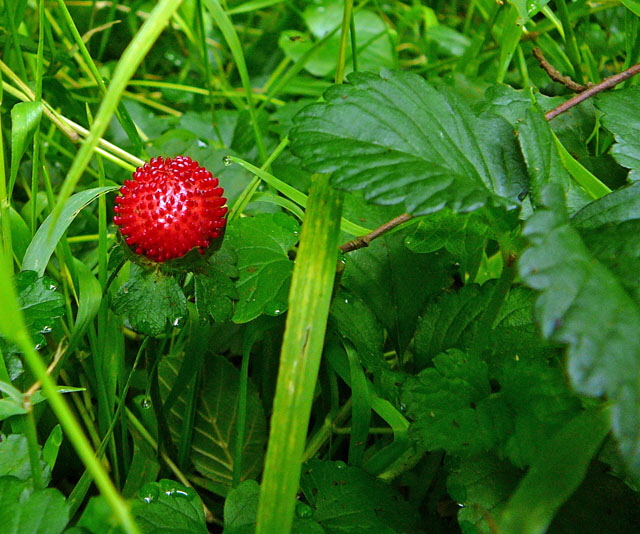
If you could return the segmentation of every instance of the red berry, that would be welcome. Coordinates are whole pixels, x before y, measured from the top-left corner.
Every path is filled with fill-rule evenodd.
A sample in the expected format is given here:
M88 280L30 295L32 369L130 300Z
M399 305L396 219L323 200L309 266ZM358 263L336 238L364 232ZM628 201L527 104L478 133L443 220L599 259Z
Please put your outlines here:
M226 222L226 199L222 196L224 190L218 186L218 180L210 172L187 156L171 158L156 157L135 171L131 180L126 180L120 190L120 196L116 197L114 223L118 226L126 242L136 254L142 255L155 262L161 262L182 257L195 247L204 255L211 242L222 235Z

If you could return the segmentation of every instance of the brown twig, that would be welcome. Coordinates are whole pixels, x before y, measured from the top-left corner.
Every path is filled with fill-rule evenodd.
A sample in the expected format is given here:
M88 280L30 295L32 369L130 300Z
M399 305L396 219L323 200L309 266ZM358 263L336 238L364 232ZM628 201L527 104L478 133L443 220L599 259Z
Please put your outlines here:
M540 66L548 75L551 79L562 84L572 91L579 93L584 91L589 87L578 83L573 80L568 76L562 74L552 65L548 61L540 48L537 47L533 49L533 54Z
M345 243L339 247L342 252L345 253L369 246L370 242L383 234L405 222L413 218L413 216L407 213L405 213L392 219L371 232L363 236L359 236L350 241Z
M609 89L639 73L640 73L640 63L639 63L621 72L612 76L578 94L545 114L545 119L550 120L595 95Z

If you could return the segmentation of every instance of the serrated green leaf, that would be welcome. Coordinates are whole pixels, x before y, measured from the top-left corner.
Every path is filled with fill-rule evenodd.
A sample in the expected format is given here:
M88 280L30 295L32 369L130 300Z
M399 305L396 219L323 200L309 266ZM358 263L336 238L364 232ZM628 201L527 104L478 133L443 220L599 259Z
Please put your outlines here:
M422 310L427 299L437 293L452 282L449 272L453 263L451 257L445 254L417 254L410 251L404 244L405 235L401 232L379 238L367 248L359 249L345 256L345 270L342 281L344 286L353 294L362 299L373 312L387 331L394 346L399 354L403 354L413 336L419 314Z
M195 273L195 296L198 313L202 320L209 317L217 322L225 322L230 320L233 314L233 301L238 300L238 292L232 279L236 279L239 275L236 266L237 258L234 252L223 246L223 248L214 254L209 263L208 273Z
M52 280L47 277L40 277L33 271L21 271L15 275L16 290L18 291L19 307L24 315L25 324L36 345L42 345L46 343L43 335L52 332L58 318L63 316L65 312L63 295L58 292ZM13 328L15 317L4 314L4 308L0 306L0 331L5 331L9 341ZM19 351L16 346L9 344L9 348L5 349L9 354Z
M303 467L300 485L308 502L313 509L313 518L323 526L326 532L333 533L356 534L370 530L387 534L416 531L418 518L415 510L392 488L361 469L348 466L342 462L327 462L319 460L310 460Z
M198 410L195 417L190 459L197 470L205 477L223 486L230 487L232 482L237 419L237 397L239 389L239 373L228 361L220 357L207 358L207 364L203 369L202 387L198 392ZM247 397L247 415L245 440L243 449L242 480L255 477L259 474L261 470L266 440L266 422L262 404L254 388L250 385ZM166 357L159 363L159 373L162 397L166 398L177 377L180 367L182 357ZM189 385L173 404L167 417L172 437L177 441L182 428L185 409L185 399L193 385Z
M417 364L420 369L425 367L435 355L455 347L462 349L466 348L473 336L475 323L479 318L486 307L495 286L495 282L489 282L481 286L470 284L466 285L458 291L444 294L439 299L431 300L423 310L416 328L414 346Z
M630 169L629 180L635 181L640 179L640 87L636 86L613 91L604 92L596 98L596 106L604 113L601 123L614 134L616 141L611 150L611 155L623 166Z
M291 132L292 149L311 171L333 173L333 185L349 190L363 190L366 199L377 203L404 205L407 211L415 215L430 213L447 206L456 211L471 211L489 202L509 207L518 206L518 196L526 187L527 180L521 155L511 126L501 117L490 115L477 116L466 106L445 89L437 90L415 74L403 72L386 72L379 76L368 73L354 73L349 76L349 84L334 86L325 93L325 102L314 104L302 110L296 118L296 125Z
M131 278L118 291L111 302L114 313L126 315L133 329L142 334L153 336L157 336L163 333L171 326L179 326L188 313L186 297L174 277L164 275L158 271L145 271L136 266L132 266Z
M236 283L238 298L233 319L237 323L244 323L254 319L264 313L268 315L280 315L286 311L288 304L288 292L293 268L293 264L288 255L298 241L299 226L295 219L281 213L275 214L260 214L254 217L237 219L230 224L225 238L238 257L237 266L239 277Z
M576 229L572 227L564 210L561 197L550 190L547 194L547 203L552 207L537 212L526 225L524 231L533 245L521 256L519 269L524 282L542 293L536 302L536 315L544 335L552 340L568 345L568 371L577 392L592 396L607 395L612 405L612 428L620 443L621 450L631 470L636 476L640 475L640 415L637 408L640 403L640 387L636 378L640 373L640 309L615 274L596 258L587 247Z
M47 489L31 492L25 482L10 476L0 477L0 518L3 534L61 534L69 521L69 510L64 497L57 489Z
M433 358L435 367L423 370L415 377L407 379L402 386L401 399L407 408L406 415L414 421L409 429L413 439L429 450L443 449L451 453L470 455L489 450L496 446L511 427L511 413L501 396L491 394L487 364L474 355L452 349Z
M107 192L116 190L119 186L108 186L83 191L75 194L69 198L62 209L58 218L54 219L51 214L47 217L36 233L24 256L22 268L26 270L34 270L42 277L50 258L60 240L69 226L81 211L94 200Z
M144 534L207 534L202 502L193 488L186 487L172 480L163 479L158 482L147 483L138 491L138 501L133 511L134 518Z

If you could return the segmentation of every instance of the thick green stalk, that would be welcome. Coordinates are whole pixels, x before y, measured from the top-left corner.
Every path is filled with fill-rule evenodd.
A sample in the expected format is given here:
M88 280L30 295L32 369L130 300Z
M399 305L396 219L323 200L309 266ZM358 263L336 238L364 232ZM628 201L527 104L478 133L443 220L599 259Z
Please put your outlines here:
M342 204L342 194L330 187L328 175L315 175L308 201L299 250L293 275L289 300L289 309L283 344L264 474L260 497L256 534L289 534L293 520L294 508L313 397L322 352L327 319L334 281Z

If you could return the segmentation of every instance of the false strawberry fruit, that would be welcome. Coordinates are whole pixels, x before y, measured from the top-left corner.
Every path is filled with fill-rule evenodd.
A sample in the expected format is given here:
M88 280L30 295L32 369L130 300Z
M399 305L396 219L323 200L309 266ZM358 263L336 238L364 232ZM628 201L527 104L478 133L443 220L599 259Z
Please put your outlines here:
M134 172L131 180L125 181L116 200L114 222L119 228L126 243L137 255L141 255L154 262L164 262L182 257L195 248L202 254L206 253L210 245L223 234L226 222L226 199L222 196L224 190L218 186L218 180L210 172L188 157L178 156L174 158L154 158Z

